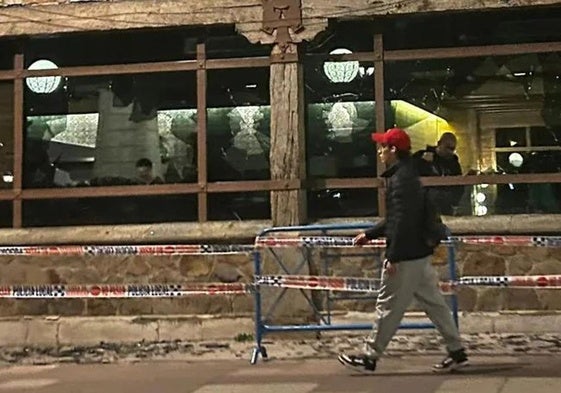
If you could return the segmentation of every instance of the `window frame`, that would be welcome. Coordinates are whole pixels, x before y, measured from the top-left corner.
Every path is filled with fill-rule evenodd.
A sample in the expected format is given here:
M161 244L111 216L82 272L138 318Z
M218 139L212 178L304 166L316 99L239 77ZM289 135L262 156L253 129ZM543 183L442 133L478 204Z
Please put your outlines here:
M206 134L207 128L206 114L207 102L207 71L215 69L250 68L269 67L274 63L285 62L303 62L293 55L214 59L207 59L205 42L197 45L196 60L92 66L63 67L55 70L31 71L24 68L24 56L20 53L14 54L13 69L0 71L0 80L13 81L14 118L13 123L14 152L13 161L13 189L0 190L0 200L9 200L13 203L12 228L22 228L22 204L23 200L42 199L91 198L108 196L198 194L198 222L208 222L208 193L264 191L318 190L332 188L357 189L362 188L378 188L379 215L384 215L384 183L379 176L384 168L378 160L378 178L330 178L313 180L299 179L251 181L208 182ZM23 104L24 78L46 76L84 76L167 72L171 71L195 71L197 83L197 114L198 118L197 149L197 183L138 186L123 186L52 189L22 189L24 108ZM305 56L317 56L335 61L359 60L374 62L374 93L377 131L382 133L385 126L384 99L384 67L386 62L490 56L500 56L521 54L561 52L561 42L551 42L442 48L434 48L403 50L384 50L383 34L374 34L374 46L370 52L360 52L342 55L310 54ZM436 177L422 178L423 184L430 186L525 183L561 183L561 173L541 174L491 175Z

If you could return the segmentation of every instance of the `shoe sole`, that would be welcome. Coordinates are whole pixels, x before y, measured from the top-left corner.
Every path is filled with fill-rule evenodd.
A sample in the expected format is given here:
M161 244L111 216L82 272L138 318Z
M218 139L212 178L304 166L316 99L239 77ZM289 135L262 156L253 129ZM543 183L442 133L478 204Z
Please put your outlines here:
M362 374L370 375L374 373L376 371L374 370L368 370L365 368L361 366L354 366L350 364L338 357L337 360L338 358L339 363L340 363L348 369L351 370L358 372Z
M451 373L462 370L463 369L469 366L469 361L465 361L465 362L455 364L450 367L446 369L439 369L433 368L433 373L440 374L444 374Z

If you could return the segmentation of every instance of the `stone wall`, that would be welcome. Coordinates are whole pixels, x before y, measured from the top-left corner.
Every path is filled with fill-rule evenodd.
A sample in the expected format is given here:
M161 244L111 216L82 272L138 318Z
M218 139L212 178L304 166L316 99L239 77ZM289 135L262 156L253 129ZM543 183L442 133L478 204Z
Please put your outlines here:
M457 276L533 275L550 274L561 274L561 248L545 248L461 245L456 250ZM479 288L471 287L464 287L459 289L459 306L461 311L473 312L513 310L561 310L561 297L558 290L536 289ZM348 276L371 277L377 275L377 267L371 256L336 260L333 264L333 274L339 276ZM334 304L334 309L362 311L373 310L375 299L364 301L341 301ZM439 276L443 281L448 278L447 247L441 246L436 253L433 261ZM412 304L410 310L421 310L417 305Z
M250 256L236 255L227 257L213 256L191 256L151 257L132 256L76 257L29 258L25 257L0 257L0 284L24 284L31 285L65 283L69 284L130 283L156 284L162 283L209 282L228 282L241 281L250 282L253 272ZM163 314L169 315L194 314L238 314L250 312L253 306L253 299L249 296L223 296L185 297L173 299L71 299L46 300L38 299L0 299L0 317L26 315L63 315L67 316L138 315Z
M458 253L459 271L462 276L475 275L530 275L561 274L561 248L501 247L461 246ZM460 292L460 306L462 310L471 311L527 310L561 310L561 297L558 290L536 289L512 289L492 288L480 289L466 288Z
M95 257L0 257L0 284L44 284L153 283L218 282L251 282L253 271L251 255L229 256L193 256L149 257L134 256L118 257L113 256ZM28 315L109 316L210 314L233 315L247 314L253 312L253 298L249 295L235 296L206 296L171 299L126 299L116 300L100 299L22 300L0 299L0 317ZM513 247L460 246L457 253L459 275L498 275L561 274L561 249ZM460 309L466 311L541 310L561 310L561 298L558 291L541 289L463 288L460 292ZM353 257L333 258L328 273L338 276L375 277L378 264L373 255ZM307 319L310 315L306 301L297 291L293 291L274 316ZM332 306L335 310L373 311L374 299L364 301L346 300L334 302ZM311 258L311 266L304 264L300 274L324 274L323 265L316 250ZM442 246L436 253L434 263L442 278L447 278L446 249ZM303 257L293 252L286 258L280 257L292 270L299 265ZM271 288L263 291L266 304L270 304L280 290ZM281 274L269 255L264 273ZM315 304L325 306L325 299L316 291L313 296ZM364 254L364 250L356 249L345 253ZM331 250L330 254L336 254L342 250ZM416 305L412 305L411 310L419 309Z

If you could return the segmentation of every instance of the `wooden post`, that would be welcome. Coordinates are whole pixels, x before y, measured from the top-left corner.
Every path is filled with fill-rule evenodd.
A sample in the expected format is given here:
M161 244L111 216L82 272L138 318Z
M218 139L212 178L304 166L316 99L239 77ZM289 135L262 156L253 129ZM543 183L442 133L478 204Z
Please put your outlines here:
M374 37L375 75L374 81L375 85L375 100L376 122L376 132L385 132L386 125L385 122L385 103L384 70L384 52L382 35L377 33ZM382 181L378 190L378 216L385 216L385 185ZM383 173L385 169L377 153L377 172L378 178Z
M206 58L206 49L205 44L197 44L197 59L198 67L196 72L197 82L197 161L198 182L200 189L198 195L198 222L206 222L208 218L208 195L206 191L208 179L207 172L207 81Z
M303 69L302 65L298 60L298 46L291 42L283 54L292 56L284 57L278 44L273 48L270 72L271 139L270 158L271 177L274 180L289 180L296 179L305 180L306 172L304 123L305 119ZM300 189L287 191L271 191L271 218L274 226L286 226L303 224L307 219L305 190ZM286 61L290 57L290 62Z
M23 119L24 115L23 111L24 103L24 80L21 76L21 73L24 69L24 59L22 54L16 54L14 57L14 68L18 74L17 78L14 81L13 124L13 138L14 154L13 161L13 186L16 196L12 203L13 207L12 216L12 228L22 228L22 206L21 193L23 180L23 159L24 129Z

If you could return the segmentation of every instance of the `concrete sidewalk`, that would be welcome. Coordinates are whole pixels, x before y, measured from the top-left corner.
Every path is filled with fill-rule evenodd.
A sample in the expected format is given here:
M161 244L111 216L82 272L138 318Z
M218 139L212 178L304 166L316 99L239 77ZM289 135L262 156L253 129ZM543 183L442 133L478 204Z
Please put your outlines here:
M62 363L92 364L97 363L128 363L149 360L184 361L194 362L212 360L242 360L249 361L252 349L255 345L254 341L219 340L175 341L141 341L134 343L118 343L104 342L93 345L46 347L21 346L0 348L0 364L40 365ZM481 334L462 335L466 348L470 354L480 356L514 356L519 354L544 356L553 355L561 356L561 334ZM341 351L353 350L361 347L364 335L356 332L354 334L332 336L324 335L318 339L312 338L294 338L290 339L285 336L267 336L263 342L270 359L294 360L301 359L332 359ZM396 356L443 355L444 350L440 336L434 331L412 331L395 336L388 348L388 354Z
M429 367L440 358L432 356L396 357L384 358L375 374L369 375L356 374L346 369L333 359L285 360L269 361L252 366L242 360L189 362L166 361L119 364L115 365L81 365L21 366L0 369L0 392L71 393L250 393L258 392L283 393L290 391L297 393L334 393L349 392L358 393L375 392L400 393L404 392L429 393L525 393L532 391L543 393L557 393L561 391L561 357L544 356L532 357L518 355L494 357L473 356L471 367L460 373L449 375L433 375Z

